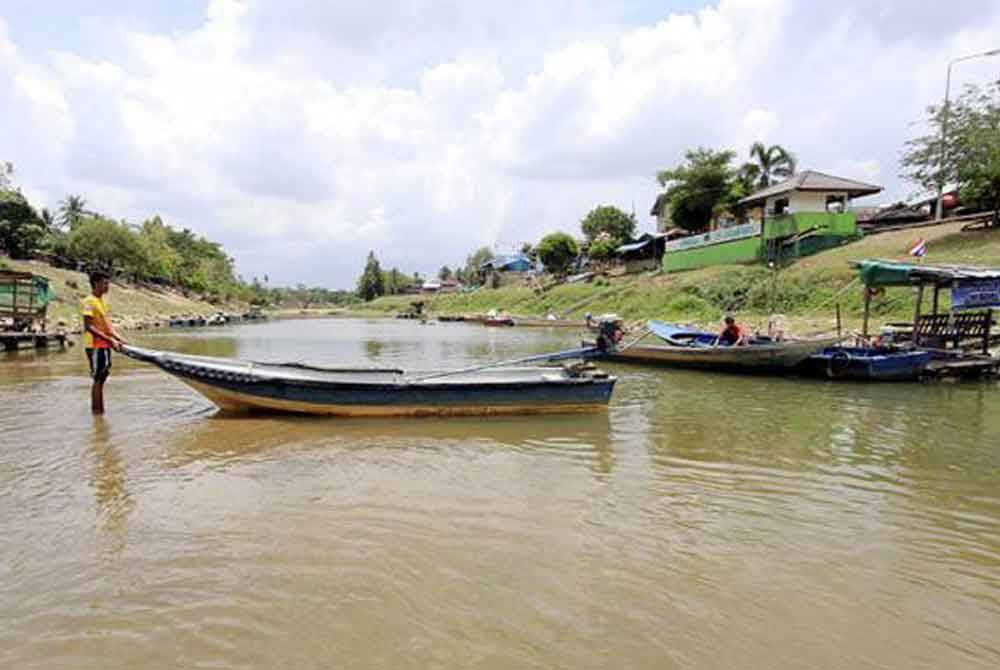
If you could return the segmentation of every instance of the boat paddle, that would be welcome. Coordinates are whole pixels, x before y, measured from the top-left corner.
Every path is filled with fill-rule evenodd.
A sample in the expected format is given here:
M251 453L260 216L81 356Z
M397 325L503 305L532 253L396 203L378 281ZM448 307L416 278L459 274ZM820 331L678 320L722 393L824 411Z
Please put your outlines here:
M583 358L601 353L596 346L591 346L556 352L535 355L517 359L506 360L483 365L430 374L405 380L406 383L417 383L459 374L478 372L486 369L532 362L565 360L575 358Z

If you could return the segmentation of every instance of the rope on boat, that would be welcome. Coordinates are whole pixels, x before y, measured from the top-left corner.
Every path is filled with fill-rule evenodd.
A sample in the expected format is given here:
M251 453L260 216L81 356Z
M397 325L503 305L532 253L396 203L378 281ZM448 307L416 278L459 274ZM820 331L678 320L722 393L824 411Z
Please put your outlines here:
M617 347L617 351L623 351L628 349L636 345L654 332L648 328L645 328L643 334L633 339L633 340L618 348Z
M585 358L599 353L598 347L585 347L557 352L535 355L517 359L513 359L477 366L430 374L405 380L405 383L416 383L459 374L476 372L492 368L533 362L562 360L576 358Z

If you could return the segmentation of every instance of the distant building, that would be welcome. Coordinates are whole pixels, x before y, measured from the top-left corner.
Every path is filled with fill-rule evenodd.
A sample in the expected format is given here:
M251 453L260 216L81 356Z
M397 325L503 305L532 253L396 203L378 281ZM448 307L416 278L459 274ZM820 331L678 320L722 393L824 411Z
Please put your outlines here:
M650 211L650 215L656 218L656 229L658 233L668 232L672 225L670 218L671 212L669 202L666 193L661 193L656 199Z
M739 201L740 206L747 208L764 206L765 218L805 212L819 213L836 212L846 212L852 199L881 192L882 187L853 180L834 176L811 170L806 170L778 183L765 188Z
M497 256L485 262L480 266L482 271L511 272L528 272L534 270L534 264L529 257L523 254L515 254L507 256Z
M650 270L660 267L668 238L668 233L657 233L653 234L645 233L636 240L627 244L619 246L615 251L615 256L624 272L628 274Z
M807 255L842 244L859 236L856 218L850 206L853 199L878 193L883 189L879 186L826 174L811 170L807 170L756 192L740 201L738 206L745 216L743 223L666 243L663 266L667 272L731 263L780 262Z
M497 288L522 281L525 274L535 270L535 266L529 257L523 254L515 254L507 256L497 256L481 264L480 269L481 278L484 285L491 288Z
M441 281L440 284L439 292L444 293L450 293L457 292L461 287L461 283L457 279L449 278Z

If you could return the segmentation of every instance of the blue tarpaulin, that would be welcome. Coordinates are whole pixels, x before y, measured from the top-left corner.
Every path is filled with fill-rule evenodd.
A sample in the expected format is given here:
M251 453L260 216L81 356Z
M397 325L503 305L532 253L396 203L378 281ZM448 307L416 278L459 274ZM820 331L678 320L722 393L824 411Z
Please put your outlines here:
M534 269L534 265L528 257L520 254L509 256L498 256L483 263L480 268L491 267L497 271L512 272L526 272Z

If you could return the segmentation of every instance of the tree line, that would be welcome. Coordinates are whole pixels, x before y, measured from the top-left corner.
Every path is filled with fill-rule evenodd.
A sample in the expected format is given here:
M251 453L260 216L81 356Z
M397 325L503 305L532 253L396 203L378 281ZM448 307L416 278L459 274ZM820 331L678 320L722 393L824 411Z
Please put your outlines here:
M90 209L82 195L69 195L61 201L55 213L45 208L37 211L13 183L13 165L0 162L0 249L15 259L42 259L58 267L87 272L100 269L130 281L173 287L217 303L237 300L262 305L314 302L319 298L338 305L347 299L342 292L330 292L325 289L285 288L270 288L255 278L250 282L243 281L235 272L234 261L219 244L189 230L170 227L157 215L137 224L115 219Z

